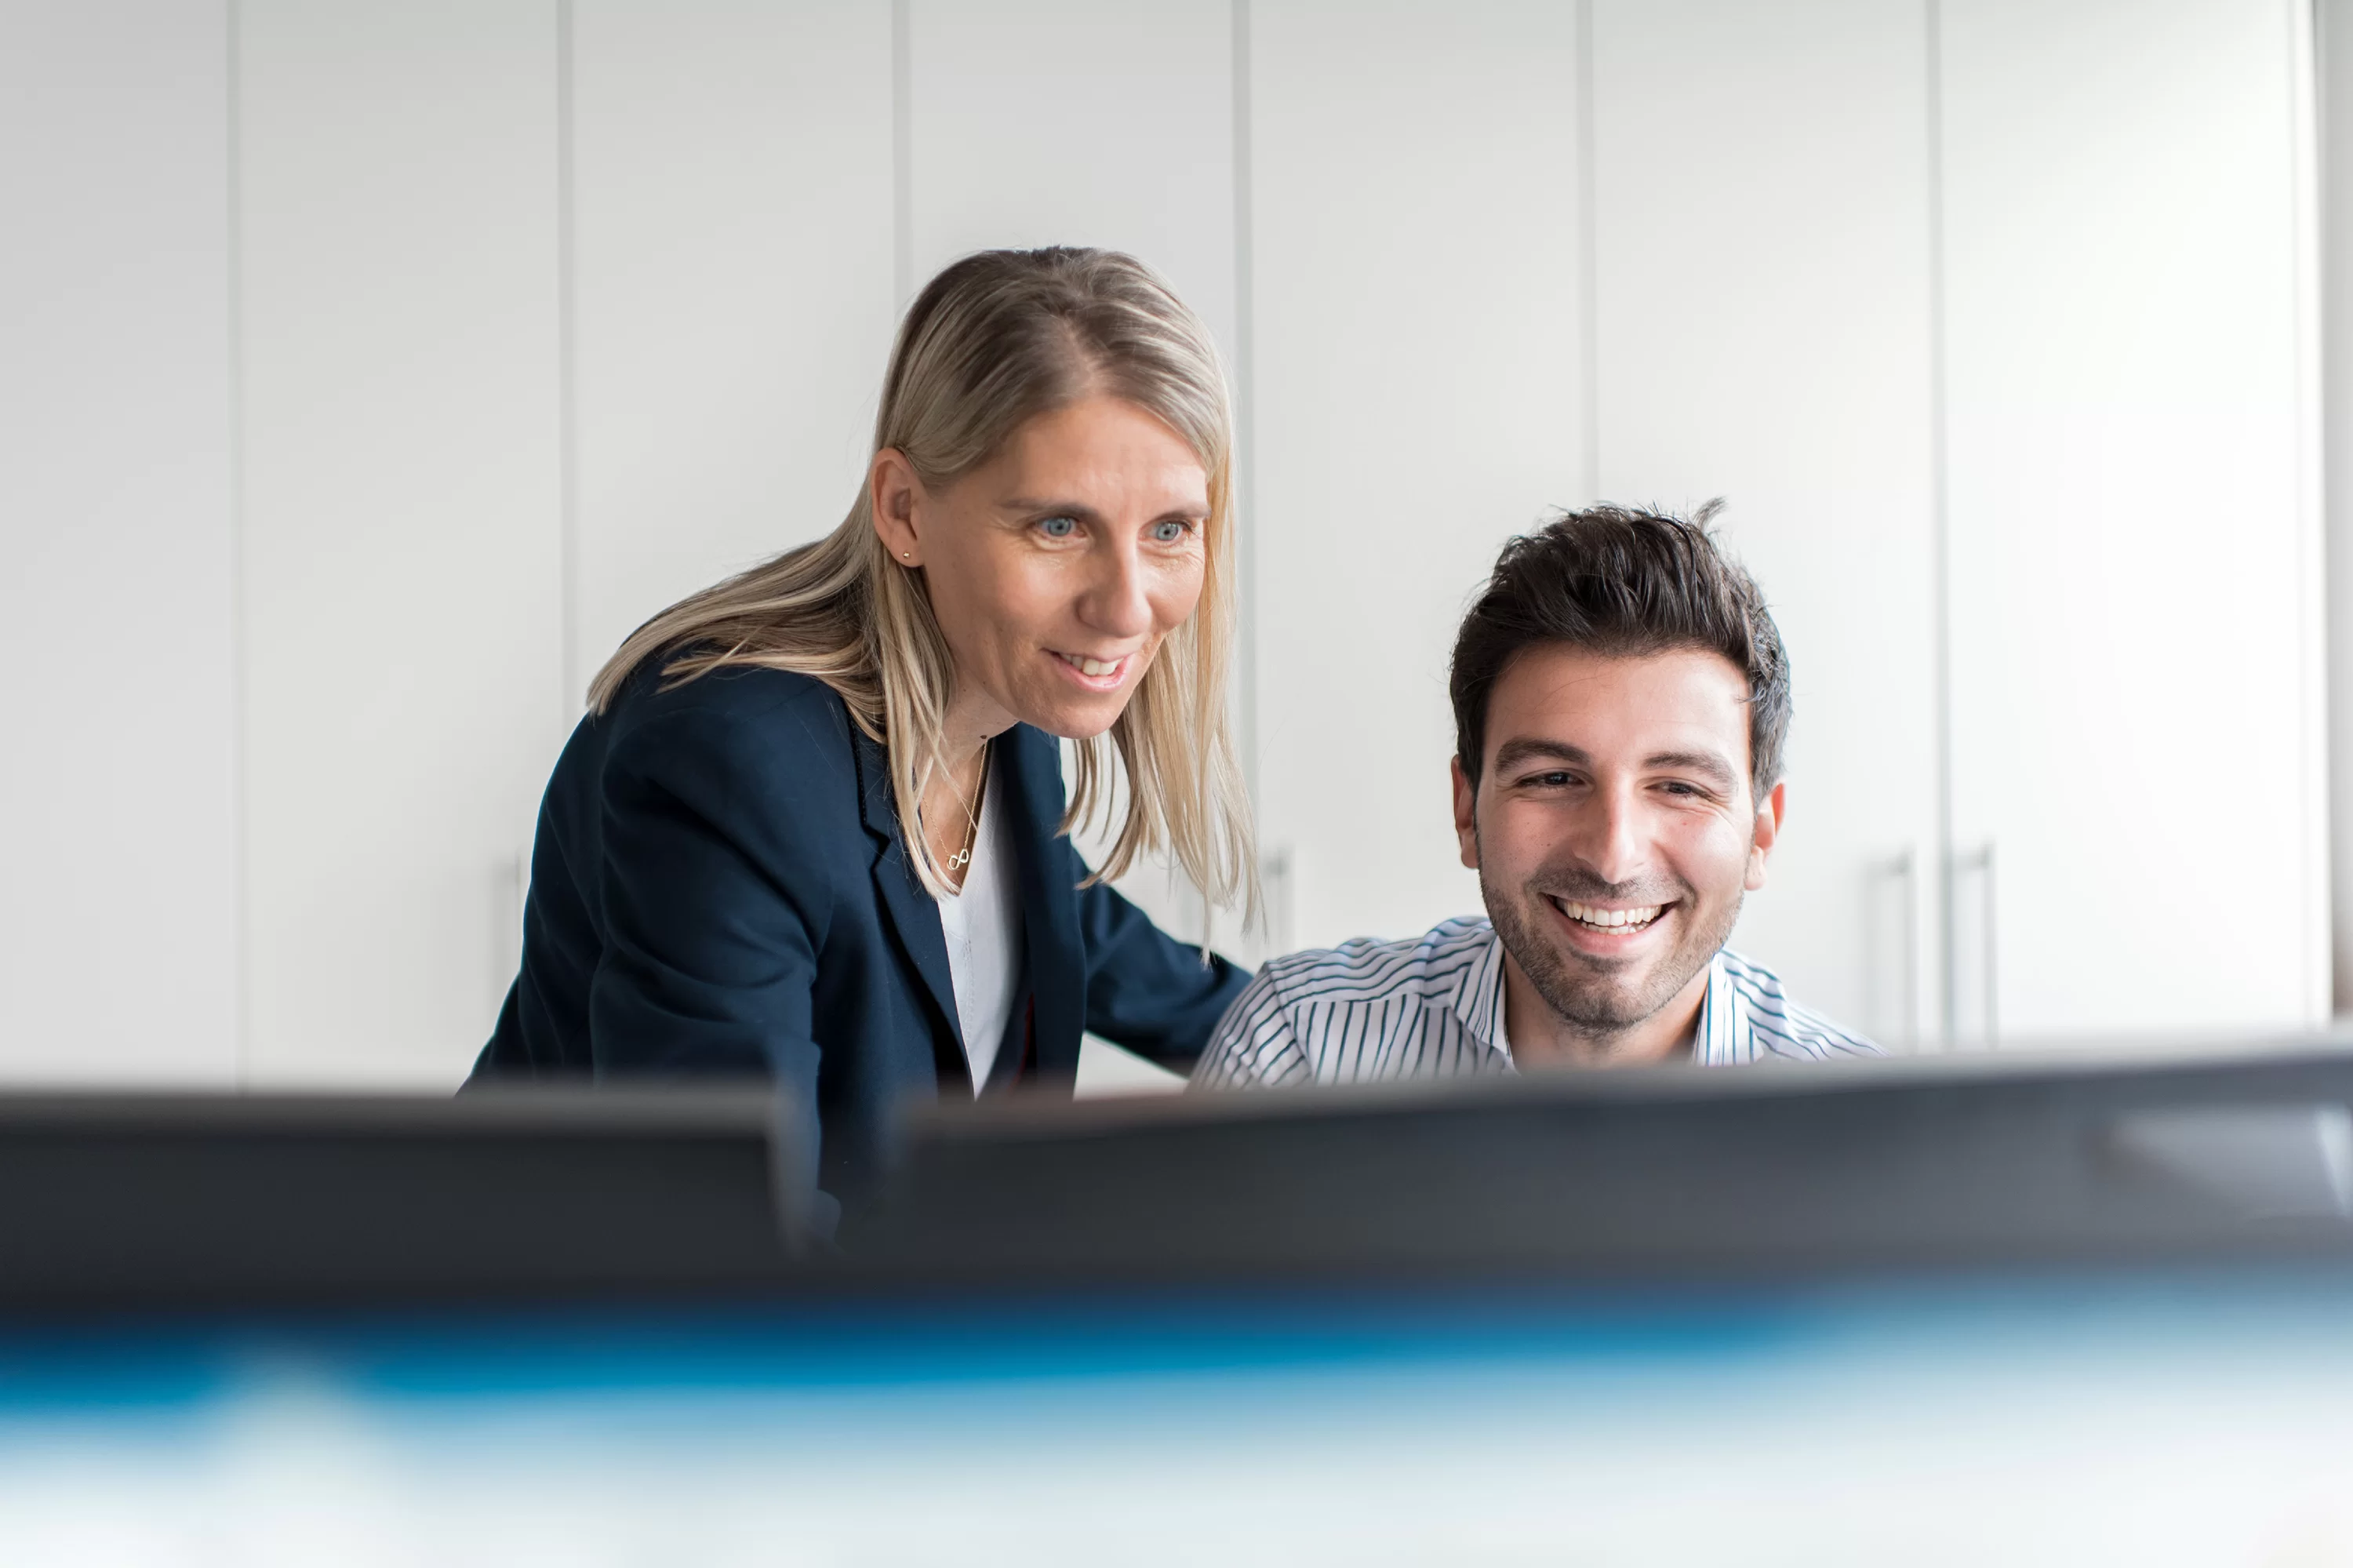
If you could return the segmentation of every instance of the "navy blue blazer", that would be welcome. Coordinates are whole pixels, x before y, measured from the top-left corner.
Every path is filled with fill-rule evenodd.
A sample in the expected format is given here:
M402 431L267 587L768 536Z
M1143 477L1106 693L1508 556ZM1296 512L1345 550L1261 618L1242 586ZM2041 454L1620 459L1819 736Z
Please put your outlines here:
M762 668L726 668L664 692L654 659L604 714L582 720L557 762L538 817L521 968L471 1081L562 1076L766 1075L788 1088L805 1116L813 1107L817 1169L799 1173L839 1200L860 1188L886 1152L892 1119L906 1100L972 1095L938 908L909 864L881 747L858 729L839 695L815 678ZM1108 885L1081 886L1089 871L1059 825L1066 803L1057 742L1024 725L994 743L989 785L1014 828L1028 970L987 1088L1024 1080L1068 1093L1087 1030L1176 1070L1187 1069L1249 977L1229 962L1172 939Z

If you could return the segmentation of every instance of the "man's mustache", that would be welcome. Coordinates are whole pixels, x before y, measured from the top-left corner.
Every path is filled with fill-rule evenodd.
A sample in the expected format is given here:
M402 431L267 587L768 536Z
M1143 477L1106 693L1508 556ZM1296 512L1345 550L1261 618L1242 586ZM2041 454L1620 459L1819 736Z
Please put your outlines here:
M1648 906L1695 901L1695 890L1677 880L1642 879L1613 884L1579 866L1544 867L1525 884L1530 891L1539 895L1588 904Z

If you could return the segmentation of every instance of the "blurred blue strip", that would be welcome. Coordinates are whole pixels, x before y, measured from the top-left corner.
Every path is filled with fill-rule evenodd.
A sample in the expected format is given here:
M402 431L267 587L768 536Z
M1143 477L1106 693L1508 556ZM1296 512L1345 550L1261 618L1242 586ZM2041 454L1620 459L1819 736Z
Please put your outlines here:
M2092 1333L2112 1345L2123 1335L2189 1349L2252 1334L2353 1351L2353 1272L2311 1269L2201 1277L2046 1277L1723 1290L1316 1290L864 1301L666 1308L585 1308L202 1319L74 1327L0 1324L0 1422L74 1411L196 1411L237 1392L261 1365L303 1364L364 1400L437 1401L565 1392L841 1390L1329 1369L1405 1369L1518 1361L1559 1366L1703 1368L1968 1341L2031 1345Z

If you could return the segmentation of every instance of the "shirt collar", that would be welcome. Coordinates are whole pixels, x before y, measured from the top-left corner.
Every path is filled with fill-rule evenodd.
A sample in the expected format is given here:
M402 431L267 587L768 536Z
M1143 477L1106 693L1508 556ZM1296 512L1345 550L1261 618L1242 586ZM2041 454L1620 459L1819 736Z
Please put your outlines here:
M1491 925L1475 963L1461 972L1451 1006L1470 1037L1509 1062L1511 1054L1504 1037L1504 948L1500 938Z
M1745 1064L1755 1059L1755 1046L1745 999L1732 980L1720 951L1710 959L1707 983L1694 1036L1693 1061L1698 1065L1726 1065Z
M1707 982L1694 1033L1692 1060L1698 1065L1731 1065L1753 1061L1756 1052L1745 999L1732 980L1719 951L1709 961ZM1503 943L1491 926L1476 963L1462 972L1451 1004L1469 1036L1510 1064L1511 1053L1504 1028Z

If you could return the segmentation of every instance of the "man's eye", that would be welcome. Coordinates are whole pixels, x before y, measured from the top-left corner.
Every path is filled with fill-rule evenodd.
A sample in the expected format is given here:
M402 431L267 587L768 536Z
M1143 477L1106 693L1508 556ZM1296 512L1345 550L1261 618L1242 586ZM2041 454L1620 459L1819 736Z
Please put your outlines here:
M1572 776L1565 772L1556 771L1530 776L1522 781L1529 787L1549 788L1563 788L1572 782Z
M1075 519L1066 516L1055 516L1041 520L1038 525L1049 537L1060 539L1068 537L1076 532L1077 524Z
M1155 524L1150 531L1150 537L1155 542L1166 545L1179 544L1191 531L1191 524L1186 521L1171 519Z

